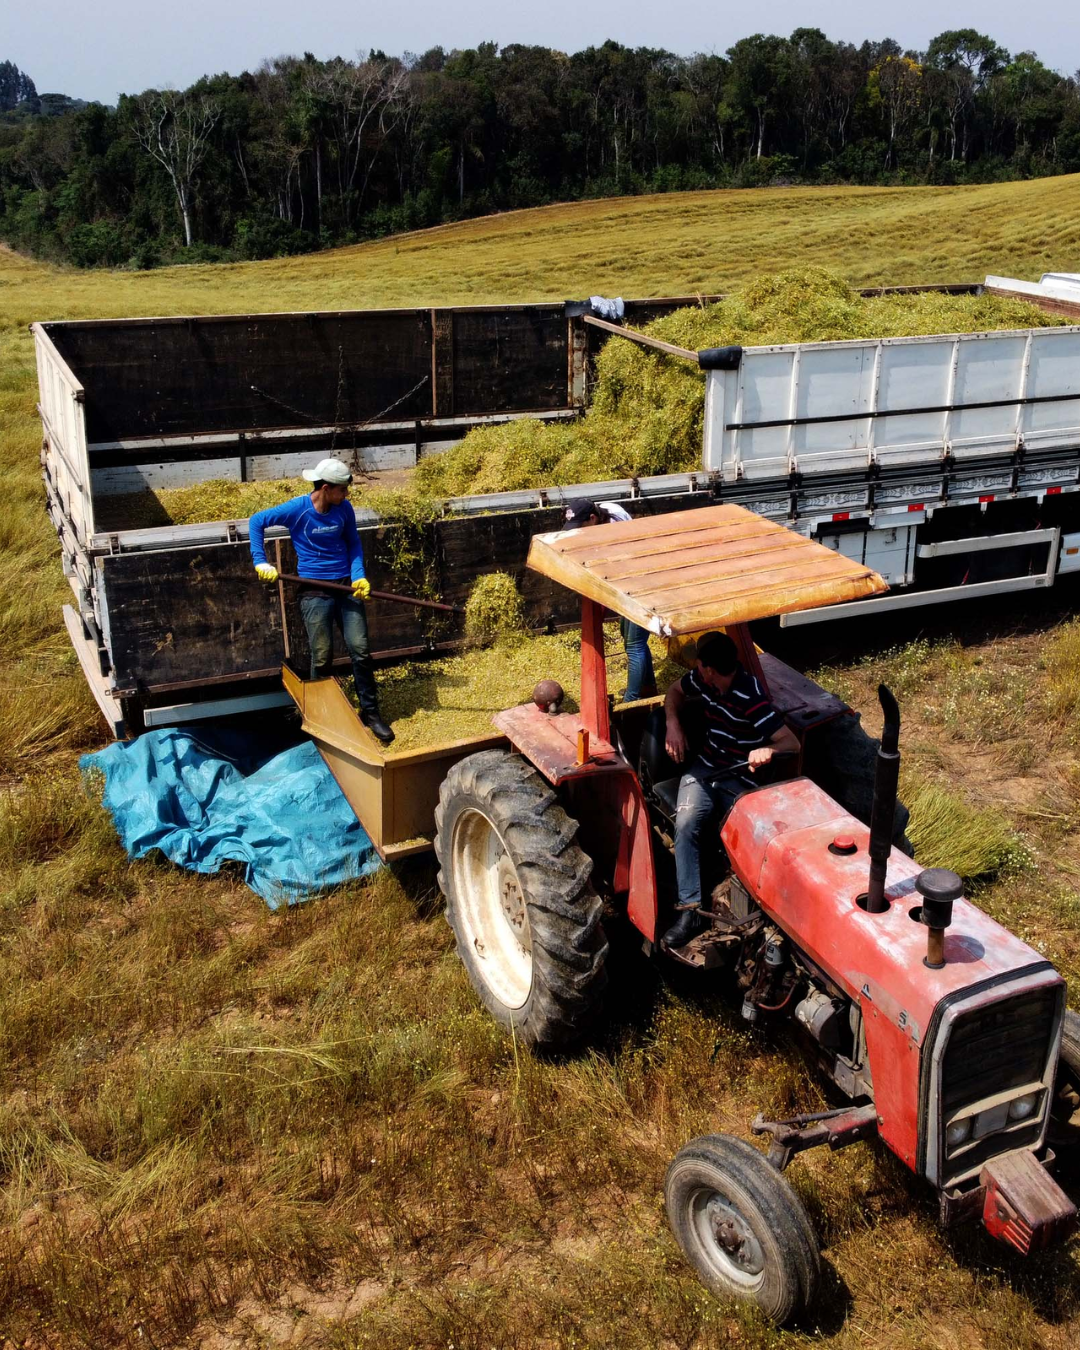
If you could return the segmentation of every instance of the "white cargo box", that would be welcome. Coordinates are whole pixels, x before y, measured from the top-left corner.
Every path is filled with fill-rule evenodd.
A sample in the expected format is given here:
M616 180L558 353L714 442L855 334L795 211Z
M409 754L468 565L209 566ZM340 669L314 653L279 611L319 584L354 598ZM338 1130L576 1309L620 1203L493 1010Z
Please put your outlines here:
M935 464L948 457L958 460L1010 455L1021 448L1044 451L1075 446L1080 436L1080 326L1041 329L747 348L737 369L707 371L704 468L721 473L725 482L894 467Z

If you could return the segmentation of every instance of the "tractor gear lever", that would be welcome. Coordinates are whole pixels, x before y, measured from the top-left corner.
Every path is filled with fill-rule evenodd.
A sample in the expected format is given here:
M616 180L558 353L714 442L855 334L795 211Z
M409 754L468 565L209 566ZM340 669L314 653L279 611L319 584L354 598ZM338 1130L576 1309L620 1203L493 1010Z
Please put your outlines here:
M945 965L944 944L945 931L951 924L953 902L963 896L963 884L961 878L955 873L946 869L934 868L922 871L916 879L915 887L922 897L921 919L928 929L928 948L924 963L929 969L940 969Z

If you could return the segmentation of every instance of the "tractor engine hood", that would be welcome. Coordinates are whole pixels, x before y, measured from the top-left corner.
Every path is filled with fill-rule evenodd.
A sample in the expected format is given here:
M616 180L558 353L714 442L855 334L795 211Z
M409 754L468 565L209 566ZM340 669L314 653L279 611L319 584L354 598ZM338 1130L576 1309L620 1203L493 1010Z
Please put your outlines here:
M867 890L869 830L808 779L797 779L766 787L738 799L723 826L722 838L736 875L765 912L862 1010L881 1137L909 1166L936 1181L936 1166L919 1141L920 1059L937 1015L968 993L992 1001L1018 979L1025 989L1064 983L1045 958L966 900L957 900L944 942L945 964L937 970L926 967L927 930L920 918L921 898L914 885L923 868L894 848L888 862L885 890L887 911L870 915L858 902Z

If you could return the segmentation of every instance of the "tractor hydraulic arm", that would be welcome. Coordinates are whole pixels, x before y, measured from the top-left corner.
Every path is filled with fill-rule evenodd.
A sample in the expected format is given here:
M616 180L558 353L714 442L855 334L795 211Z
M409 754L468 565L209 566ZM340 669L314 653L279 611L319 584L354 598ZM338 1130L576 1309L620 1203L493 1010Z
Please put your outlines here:
M876 1107L872 1103L861 1107L847 1107L823 1113L803 1115L780 1121L767 1121L760 1112L751 1124L753 1134L767 1134L772 1136L767 1160L780 1171L784 1170L795 1154L820 1145L826 1145L834 1151L873 1135L877 1132L878 1120Z

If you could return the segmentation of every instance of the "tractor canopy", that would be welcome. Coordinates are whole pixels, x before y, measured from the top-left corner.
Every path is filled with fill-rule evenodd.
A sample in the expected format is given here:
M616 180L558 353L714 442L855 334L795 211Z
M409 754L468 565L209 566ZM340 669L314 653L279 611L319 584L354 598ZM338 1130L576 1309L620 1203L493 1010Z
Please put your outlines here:
M730 504L642 517L637 519L533 536L528 557L531 568L662 637L682 635L829 604L857 600L889 589L883 579L870 568L739 506Z

